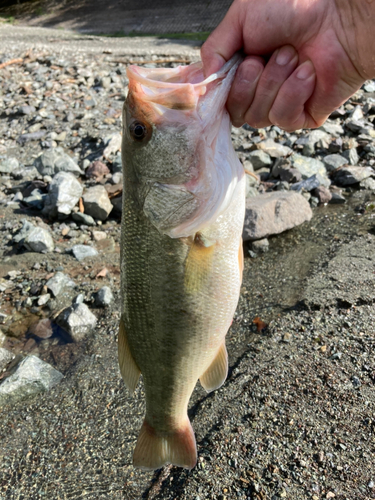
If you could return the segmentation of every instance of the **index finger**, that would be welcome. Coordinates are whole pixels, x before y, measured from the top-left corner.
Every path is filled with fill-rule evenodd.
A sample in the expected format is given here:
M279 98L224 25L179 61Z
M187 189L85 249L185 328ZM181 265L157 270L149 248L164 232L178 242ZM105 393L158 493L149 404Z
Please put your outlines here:
M217 72L223 65L228 60L232 57L232 55L243 47L243 40L242 27L240 22L239 7L235 1L224 18L217 28L213 31L201 48L201 57L203 65L204 76L206 77L213 73Z

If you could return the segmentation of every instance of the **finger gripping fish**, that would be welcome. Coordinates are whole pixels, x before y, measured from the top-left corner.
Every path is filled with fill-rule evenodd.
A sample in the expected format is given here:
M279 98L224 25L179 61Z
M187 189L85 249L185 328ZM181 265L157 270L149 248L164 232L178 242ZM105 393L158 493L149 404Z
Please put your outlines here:
M224 107L239 61L239 57L235 56L216 74L204 79L201 63L170 69L149 69L132 66L128 67L129 93L124 107L122 148L124 183L121 254L122 313L118 341L120 370L126 386L133 393L142 372L146 397L146 414L133 456L133 465L145 469L156 469L168 463L188 468L196 464L197 454L194 434L187 414L188 402L198 379L207 392L220 387L226 379L228 366L225 338L237 305L242 277L242 233L245 205L245 182L243 169L231 145L229 116Z

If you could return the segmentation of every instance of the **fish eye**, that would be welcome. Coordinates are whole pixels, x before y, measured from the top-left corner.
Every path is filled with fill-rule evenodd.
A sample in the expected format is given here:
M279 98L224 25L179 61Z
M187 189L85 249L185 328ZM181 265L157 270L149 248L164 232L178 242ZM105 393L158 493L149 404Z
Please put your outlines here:
M138 121L133 123L129 127L131 135L135 140L140 141L147 135L147 129L145 125Z

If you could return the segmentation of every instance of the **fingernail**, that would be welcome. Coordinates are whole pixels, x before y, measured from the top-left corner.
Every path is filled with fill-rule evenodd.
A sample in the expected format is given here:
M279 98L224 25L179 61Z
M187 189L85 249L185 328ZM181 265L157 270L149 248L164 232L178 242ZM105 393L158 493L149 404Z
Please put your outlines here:
M298 79L305 80L312 76L315 72L314 66L313 65L311 61L306 61L297 69L296 76Z
M287 64L292 60L295 55L295 50L292 48L294 47L286 46L279 49L276 58L276 63L281 66L285 66Z
M263 69L258 62L246 61L244 67L241 67L241 74L240 76L244 83L251 84L252 84L257 81L257 80L262 72Z

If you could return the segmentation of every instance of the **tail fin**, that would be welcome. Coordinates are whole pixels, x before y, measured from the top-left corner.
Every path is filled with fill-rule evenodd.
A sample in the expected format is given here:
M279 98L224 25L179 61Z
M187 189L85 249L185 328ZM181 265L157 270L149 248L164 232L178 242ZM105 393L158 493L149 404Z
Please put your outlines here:
M154 428L144 421L141 429L133 456L133 465L144 470L152 470L157 469L168 463L189 469L191 469L195 466L197 459L197 455L195 438L193 430L188 418L185 425L178 430L173 431L169 433L158 434Z

